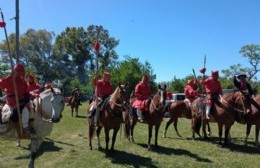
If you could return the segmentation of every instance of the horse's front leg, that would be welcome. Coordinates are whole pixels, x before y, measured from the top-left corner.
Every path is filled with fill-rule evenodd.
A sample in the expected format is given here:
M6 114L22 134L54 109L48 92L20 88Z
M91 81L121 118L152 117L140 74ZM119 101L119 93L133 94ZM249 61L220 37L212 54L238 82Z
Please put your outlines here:
M134 137L134 129L136 122L133 121L131 124L130 129L131 132L130 133L131 138L130 138L133 143L135 142Z
M203 128L202 126L203 135L204 139L208 139L206 131L206 127L208 120L207 122L205 118L203 118Z
M222 131L223 127L222 129L223 125L218 123L219 139L219 143L221 146L222 142Z
M149 124L148 125L148 133L149 131L148 136L148 150L152 149L151 148L151 143L152 133L153 125Z
M256 147L259 147L260 146L259 143L259 136L260 126L256 124L255 129L255 143Z
M166 124L165 129L163 134L163 138L166 138L166 135L168 128L173 121L173 119L171 117L168 122Z
M114 145L116 140L118 129L119 131L119 128L115 128L117 129L114 129L113 133L112 142L110 150L113 151L114 149Z
M98 127L96 131L96 133L98 141L98 149L100 152L101 148L100 137L100 133L102 129L102 127Z
M71 107L71 115L73 118L74 109L75 108Z
M105 135L106 149L105 147L106 153L108 151L109 139L110 141L109 134L109 129L107 128L105 128Z
M251 127L252 125L249 123L247 123L246 132L246 136L244 142L245 145L247 145L247 140L250 133Z
M192 137L191 138L193 142L195 139L195 129L196 121L194 117L192 117L191 124L192 133Z
M155 146L157 149L158 145L158 134L160 126L161 125L156 125L155 128Z
M34 163L36 158L36 154L38 147L37 149L38 143L37 141L39 140L35 137L31 139L30 148L30 153L31 151L30 156L30 158L28 168L34 168Z
M225 136L224 145L227 146L229 145L229 133L231 128L231 124L230 126L225 126Z

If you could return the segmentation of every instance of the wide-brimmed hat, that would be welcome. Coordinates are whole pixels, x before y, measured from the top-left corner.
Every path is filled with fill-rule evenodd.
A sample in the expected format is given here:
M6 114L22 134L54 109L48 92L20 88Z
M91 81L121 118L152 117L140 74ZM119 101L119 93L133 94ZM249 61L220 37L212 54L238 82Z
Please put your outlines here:
M246 78L247 76L245 74L241 74L236 77L239 79L242 77Z

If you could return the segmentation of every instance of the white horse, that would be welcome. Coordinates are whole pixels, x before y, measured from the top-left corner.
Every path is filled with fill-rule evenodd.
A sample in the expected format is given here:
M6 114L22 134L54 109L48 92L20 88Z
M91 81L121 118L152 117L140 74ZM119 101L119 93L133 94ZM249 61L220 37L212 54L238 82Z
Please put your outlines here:
M30 157L30 161L28 166L29 168L33 168L34 166L34 162L36 157L36 153L43 141L45 137L49 135L52 131L53 127L53 123L55 123L59 122L62 116L62 112L64 108L64 98L60 90L56 88L53 88L46 90L39 95L39 98L35 98L34 100L35 108L34 121L33 123L36 134L31 136L32 137L22 137L20 134L19 129L17 129L17 123L14 123L10 121L8 124L4 124L0 125L0 138L10 140L31 139L30 151L31 151Z

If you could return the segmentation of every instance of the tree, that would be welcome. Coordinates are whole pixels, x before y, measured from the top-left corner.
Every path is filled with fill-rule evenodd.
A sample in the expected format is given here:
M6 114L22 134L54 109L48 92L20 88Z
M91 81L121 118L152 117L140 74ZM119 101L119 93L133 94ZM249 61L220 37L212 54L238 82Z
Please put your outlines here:
M259 64L260 62L260 46L252 44L253 45L247 45L243 46L239 52L241 53L243 57L247 58L250 65L251 65L250 69L249 67L242 67L241 64L231 65L229 69L225 69L221 71L225 76L225 78L230 79L231 79L233 75L244 73L248 76L248 79L249 81L254 78L256 81L257 79L256 75L260 70Z

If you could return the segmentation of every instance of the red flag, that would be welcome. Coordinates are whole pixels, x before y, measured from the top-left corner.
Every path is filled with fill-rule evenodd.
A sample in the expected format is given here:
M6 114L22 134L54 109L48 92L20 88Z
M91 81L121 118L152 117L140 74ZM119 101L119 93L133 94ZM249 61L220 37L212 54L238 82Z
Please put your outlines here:
M6 25L7 24L3 21L1 22L0 23L0 28L4 28Z
M98 52L99 52L100 46L98 42L95 42L94 47L95 51Z

